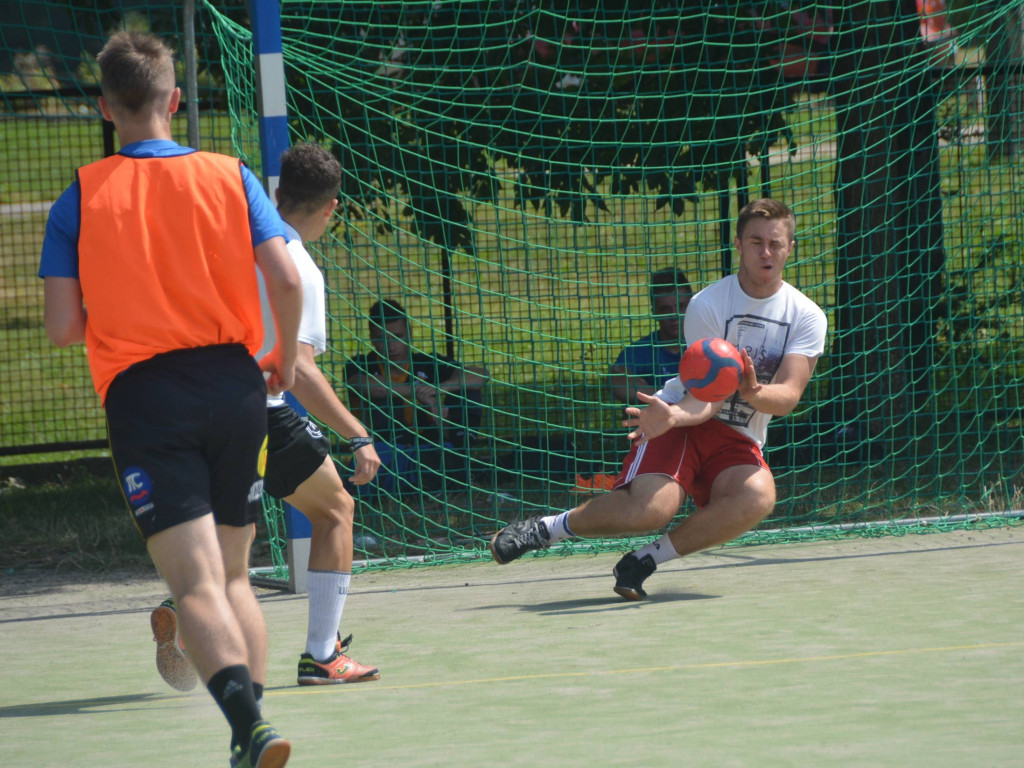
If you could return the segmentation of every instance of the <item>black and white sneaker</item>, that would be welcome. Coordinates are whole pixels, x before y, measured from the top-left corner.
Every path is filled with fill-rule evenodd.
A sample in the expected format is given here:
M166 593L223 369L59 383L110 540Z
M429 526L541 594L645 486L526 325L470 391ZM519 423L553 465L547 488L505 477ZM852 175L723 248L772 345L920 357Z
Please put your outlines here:
M538 516L524 520L517 521L508 525L493 536L490 542L490 550L495 561L499 564L506 564L520 557L527 552L550 547L549 532Z
M614 591L622 597L628 600L637 601L646 598L647 594L642 587L643 582L656 570L657 567L650 553L639 559L631 552L623 556L613 569L613 575L616 580Z

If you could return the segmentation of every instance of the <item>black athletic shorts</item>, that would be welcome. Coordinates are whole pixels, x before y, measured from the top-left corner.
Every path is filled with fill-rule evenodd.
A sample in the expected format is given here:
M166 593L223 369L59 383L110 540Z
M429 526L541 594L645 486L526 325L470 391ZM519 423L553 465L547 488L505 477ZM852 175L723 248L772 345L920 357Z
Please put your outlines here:
M292 495L299 486L316 472L329 454L330 442L314 422L300 415L289 406L285 405L267 409L267 425L268 445L265 484L266 493L280 500Z
M130 367L115 378L108 391L105 407L112 458L133 518L144 538L212 512L216 523L242 527L260 518L266 443L266 387L261 371L253 358L242 345L219 345L164 353Z

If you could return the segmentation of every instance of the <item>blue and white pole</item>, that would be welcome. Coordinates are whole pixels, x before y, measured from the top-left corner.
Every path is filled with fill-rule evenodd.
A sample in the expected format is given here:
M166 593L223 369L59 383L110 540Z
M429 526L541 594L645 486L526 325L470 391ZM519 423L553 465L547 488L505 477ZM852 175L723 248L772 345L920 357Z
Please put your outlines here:
M263 170L264 183L270 197L274 200L280 174L280 156L289 145L287 120L286 85L283 58L280 8L278 0L251 0L250 11L253 35L257 89L257 103L261 158Z
M250 8L256 68L258 122L264 185L271 199L275 200L280 174L280 157L289 145L287 118L286 83L283 61L281 23L279 0L251 0ZM308 518L286 502L284 506L287 543L286 548L290 591L298 594L307 593L307 574L312 528ZM289 392L286 396L287 403L303 416L307 411Z

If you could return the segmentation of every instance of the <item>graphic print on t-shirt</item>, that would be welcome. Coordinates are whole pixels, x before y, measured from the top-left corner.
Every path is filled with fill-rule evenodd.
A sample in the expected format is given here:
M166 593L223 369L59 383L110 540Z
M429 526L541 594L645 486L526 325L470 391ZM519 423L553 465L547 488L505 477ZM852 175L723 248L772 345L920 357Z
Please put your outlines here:
M762 384L768 384L773 380L783 360L790 331L790 324L776 320L752 315L738 315L729 319L726 324L726 338L739 349L745 349L753 361L758 382ZM720 412L717 418L727 424L735 426L748 426L755 413L754 409L736 393L730 398Z

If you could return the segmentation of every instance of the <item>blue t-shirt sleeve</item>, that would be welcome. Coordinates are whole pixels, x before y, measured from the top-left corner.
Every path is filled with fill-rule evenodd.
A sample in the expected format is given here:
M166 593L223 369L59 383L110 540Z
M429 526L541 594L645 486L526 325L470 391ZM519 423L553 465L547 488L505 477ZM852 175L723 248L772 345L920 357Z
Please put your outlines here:
M257 178L246 166L241 165L241 174L249 206L249 217L253 248L276 236L285 237L285 230L283 222Z
M63 192L51 207L46 226L42 247L38 276L42 278L49 277L79 278L78 245L80 227L81 193L77 180Z

